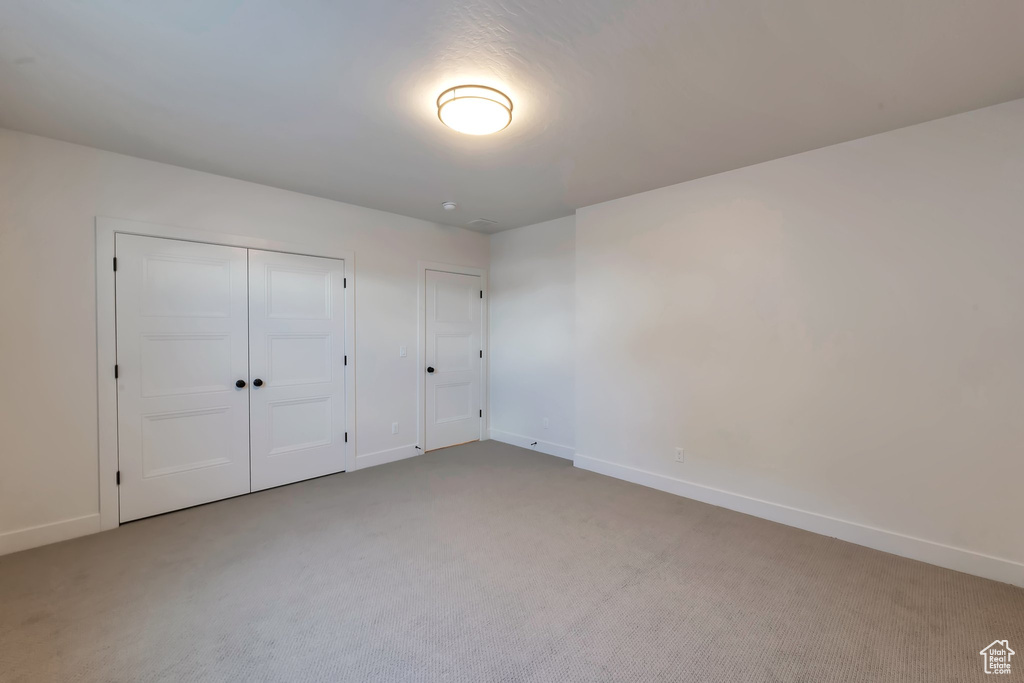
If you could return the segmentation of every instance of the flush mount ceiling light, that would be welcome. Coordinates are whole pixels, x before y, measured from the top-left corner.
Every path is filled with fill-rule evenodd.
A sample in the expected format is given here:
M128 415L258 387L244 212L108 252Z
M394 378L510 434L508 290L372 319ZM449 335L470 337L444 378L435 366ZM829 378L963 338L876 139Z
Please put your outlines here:
M459 132L472 135L485 135L495 133L507 127L511 123L513 105L509 97L494 88L476 85L463 85L446 89L438 98L437 103L439 119L447 126Z

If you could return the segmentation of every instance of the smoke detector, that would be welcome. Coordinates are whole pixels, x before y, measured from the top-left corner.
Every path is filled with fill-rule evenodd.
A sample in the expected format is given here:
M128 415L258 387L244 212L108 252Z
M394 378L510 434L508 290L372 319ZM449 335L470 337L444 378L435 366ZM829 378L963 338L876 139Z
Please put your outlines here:
M452 211L457 208L457 204L452 201L444 201L441 206L446 211Z

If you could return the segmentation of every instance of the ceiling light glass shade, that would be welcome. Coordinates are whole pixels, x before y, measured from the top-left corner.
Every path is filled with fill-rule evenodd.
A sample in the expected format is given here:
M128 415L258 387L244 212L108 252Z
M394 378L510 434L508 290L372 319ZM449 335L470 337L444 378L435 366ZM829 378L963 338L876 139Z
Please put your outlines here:
M512 103L509 97L497 90L485 86L468 85L454 87L442 92L437 101L439 119L447 126L459 132L472 135L485 135L494 133L504 129L510 124L512 116Z

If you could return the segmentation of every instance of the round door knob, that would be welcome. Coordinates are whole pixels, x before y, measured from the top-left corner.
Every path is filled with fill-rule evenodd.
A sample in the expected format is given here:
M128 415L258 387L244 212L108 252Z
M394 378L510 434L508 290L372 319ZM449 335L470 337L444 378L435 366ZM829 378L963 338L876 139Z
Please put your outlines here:
M259 378L255 378L252 383L255 387L259 387L263 385L263 380Z
M427 373L433 374L435 370L434 367L427 367Z
M240 379L236 381L235 386L239 388L244 388L246 385L246 381Z

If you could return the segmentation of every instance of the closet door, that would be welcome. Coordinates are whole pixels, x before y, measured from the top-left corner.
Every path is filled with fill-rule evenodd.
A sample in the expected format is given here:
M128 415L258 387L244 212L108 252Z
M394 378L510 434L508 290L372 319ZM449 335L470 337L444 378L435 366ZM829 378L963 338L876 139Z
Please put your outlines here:
M346 376L344 262L340 260L249 250L249 310L251 398L251 482L253 491L345 470L346 457Z
M115 271L118 381L118 437L120 518L123 522L249 492L248 433L249 419L246 249L119 234L114 241L117 266Z

